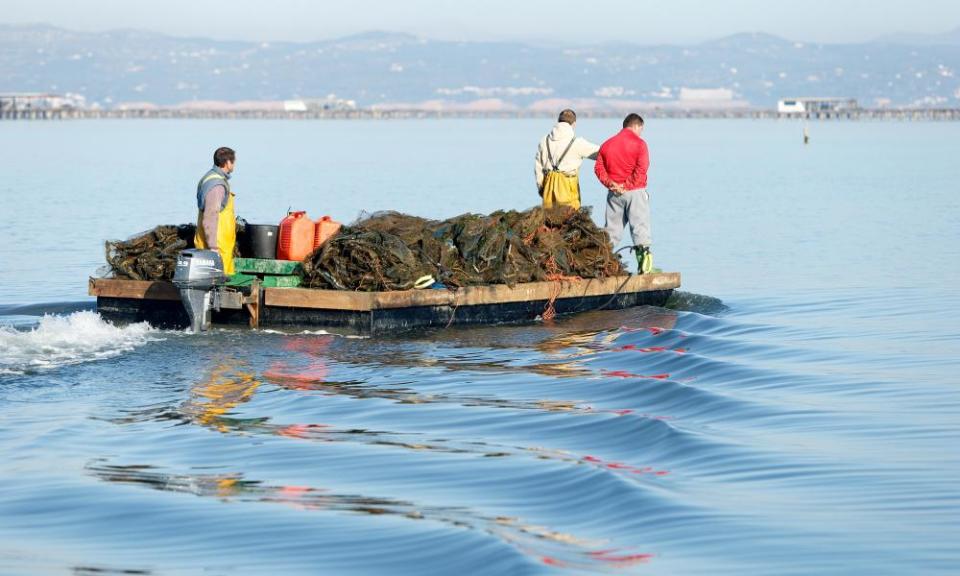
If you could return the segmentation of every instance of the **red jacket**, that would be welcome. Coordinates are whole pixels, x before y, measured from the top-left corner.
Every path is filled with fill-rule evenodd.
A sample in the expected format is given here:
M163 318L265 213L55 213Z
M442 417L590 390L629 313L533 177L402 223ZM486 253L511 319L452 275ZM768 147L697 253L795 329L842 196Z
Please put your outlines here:
M614 183L620 184L627 191L646 188L647 184L647 172L649 165L649 159L647 146L644 140L638 136L630 129L624 128L621 132L610 138L601 146L595 163L595 173L599 180L608 189Z

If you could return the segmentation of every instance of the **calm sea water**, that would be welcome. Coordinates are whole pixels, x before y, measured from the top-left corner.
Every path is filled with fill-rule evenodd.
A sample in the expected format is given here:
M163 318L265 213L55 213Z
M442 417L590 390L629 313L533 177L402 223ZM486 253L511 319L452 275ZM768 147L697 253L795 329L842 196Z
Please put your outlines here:
M343 338L318 332L219 330L201 337L139 325L114 327L92 313L85 282L102 264L103 240L194 219L193 190L215 147L228 144L238 150L237 211L251 223L277 222L289 207L350 222L362 211L393 209L431 217L532 206L538 199L532 182L535 141L551 127L546 121L447 120L374 122L162 121L3 123L0 134L0 574L565 574L954 574L960 571L960 222L959 125L942 123L815 123L806 148L795 121L648 121L656 264L682 273L685 294L672 308L590 313L549 323L442 330L379 338ZM584 119L579 133L598 142L618 129L617 121ZM588 167L583 177L585 202L601 206L603 196ZM723 310L696 295L720 298Z

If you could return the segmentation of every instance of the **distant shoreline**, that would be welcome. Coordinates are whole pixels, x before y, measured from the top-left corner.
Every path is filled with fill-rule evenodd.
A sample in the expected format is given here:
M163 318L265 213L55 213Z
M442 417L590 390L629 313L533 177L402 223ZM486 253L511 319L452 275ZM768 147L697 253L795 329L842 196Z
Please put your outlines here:
M370 109L302 111L242 110L127 109L123 110L52 109L35 109L31 110L5 110L0 113L0 120L75 120L108 119L232 119L243 120L260 119L283 120L391 120L460 118L499 119L545 118L555 116L551 113L528 111L444 111L409 109L382 110ZM645 116L653 118L704 119L851 120L938 121L960 121L960 108L939 109L861 109L836 112L802 113L782 113L768 109L705 110L649 109L638 110ZM582 117L615 118L624 115L623 110L590 111L584 110L578 114Z

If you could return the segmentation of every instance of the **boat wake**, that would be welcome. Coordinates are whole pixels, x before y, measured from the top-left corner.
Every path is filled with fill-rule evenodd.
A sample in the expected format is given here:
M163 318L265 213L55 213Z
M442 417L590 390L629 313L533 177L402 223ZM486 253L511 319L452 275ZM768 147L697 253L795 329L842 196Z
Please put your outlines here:
M46 302L42 303L28 304L0 305L0 319L7 317L22 316L26 317L33 316L42 316L50 314L62 315L74 312L85 311L92 311L96 309L96 302L92 300L84 300L82 301Z
M675 290L664 307L674 310L693 312L705 315L714 316L719 315L729 310L729 307L725 304L719 298L693 293Z
M44 315L36 325L29 329L19 329L7 326L0 326L0 375L19 375L58 368L62 366L76 364L113 357L132 350L148 342L155 340L160 331L142 323L119 327L106 322L96 313L89 311L78 311L65 316Z

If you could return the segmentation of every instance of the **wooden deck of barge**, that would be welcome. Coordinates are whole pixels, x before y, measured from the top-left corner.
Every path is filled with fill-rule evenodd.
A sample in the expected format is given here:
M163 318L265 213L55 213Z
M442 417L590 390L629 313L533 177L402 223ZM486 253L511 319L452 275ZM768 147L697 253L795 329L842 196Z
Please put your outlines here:
M669 272L644 275L517 284L513 287L502 285L475 286L452 290L417 290L386 292L356 292L294 288L264 288L257 286L243 289L246 300L256 302L254 306L214 313L213 324L247 324L257 327L309 326L351 333L373 334L424 327L441 327L451 325L531 321L542 315L551 301L558 315L602 309L620 309L641 305L663 306L673 290L680 286L680 273ZM124 322L147 321L160 327L181 328L189 325L177 288L170 282L90 278L89 294L97 297L97 311L108 320Z

